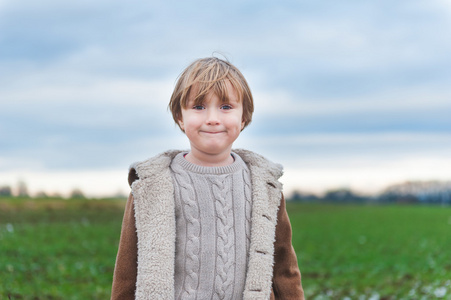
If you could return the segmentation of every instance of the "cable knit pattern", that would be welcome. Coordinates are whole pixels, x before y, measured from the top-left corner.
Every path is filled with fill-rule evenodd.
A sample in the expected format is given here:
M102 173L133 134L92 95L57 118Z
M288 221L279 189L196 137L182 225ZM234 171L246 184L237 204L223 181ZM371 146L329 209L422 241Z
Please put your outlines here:
M176 299L242 299L245 285L249 246L248 238L250 227L250 200L245 193L250 187L245 187L245 182L250 185L250 174L245 163L238 155L234 154L235 161L230 165L219 167L206 167L195 165L187 161L181 153L174 158L170 166L174 187L176 219L175 286L174 294Z
M230 185L231 187L231 176L217 176L214 178L210 178L212 185L212 189L214 197L217 218L216 235L217 251L215 285L215 293L213 299L224 299L226 295L231 295L232 284L234 272L234 243L233 212Z
M187 219L186 230L187 236L185 253L186 257L185 264L185 268L188 272L184 280L182 299L195 299L199 281L199 276L198 278L200 264L199 260L200 242L199 208L195 196L194 188L189 176L180 166L174 165L173 170L175 179L178 185L183 206L183 210L186 221Z

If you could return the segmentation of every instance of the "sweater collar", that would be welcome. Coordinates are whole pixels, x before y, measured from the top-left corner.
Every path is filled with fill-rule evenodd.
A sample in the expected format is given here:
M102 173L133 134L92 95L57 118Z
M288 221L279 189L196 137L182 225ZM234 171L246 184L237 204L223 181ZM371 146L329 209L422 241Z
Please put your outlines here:
M277 181L283 174L283 169L281 165L272 162L257 153L248 150L240 149L234 149L231 153L236 153L248 166L259 174L265 180L271 183L281 189L281 184ZM130 172L135 171L138 178L142 179L151 177L161 173L165 169L169 167L173 159L180 153L187 153L187 150L170 150L144 161L135 163L130 166ZM229 166L235 165L233 164Z

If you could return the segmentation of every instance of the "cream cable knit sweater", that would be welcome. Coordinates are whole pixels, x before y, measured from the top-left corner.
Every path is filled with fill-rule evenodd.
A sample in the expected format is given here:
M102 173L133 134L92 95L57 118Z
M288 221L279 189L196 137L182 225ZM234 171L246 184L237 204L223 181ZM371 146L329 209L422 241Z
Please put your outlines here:
M250 173L246 165L237 154L233 153L235 160L233 164L222 167L204 167L192 164L184 158L184 153L180 153L172 161L171 168L175 194L176 229L175 280L175 299L238 299L242 297L244 289L250 238L251 206Z

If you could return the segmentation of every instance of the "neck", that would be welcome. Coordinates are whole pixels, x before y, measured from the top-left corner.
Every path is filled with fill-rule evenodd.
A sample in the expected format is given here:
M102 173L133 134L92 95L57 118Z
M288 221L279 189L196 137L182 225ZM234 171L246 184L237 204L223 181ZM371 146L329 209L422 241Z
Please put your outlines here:
M211 154L199 152L192 149L185 157L188 161L194 164L202 166L211 167L226 166L231 164L234 162L234 158L232 156L230 150L224 153L216 154Z

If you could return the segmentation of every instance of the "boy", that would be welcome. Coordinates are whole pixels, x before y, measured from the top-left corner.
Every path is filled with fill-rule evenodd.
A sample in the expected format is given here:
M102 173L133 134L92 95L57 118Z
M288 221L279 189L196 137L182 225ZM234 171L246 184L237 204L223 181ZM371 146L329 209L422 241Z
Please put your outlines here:
M213 57L196 60L180 75L169 104L174 120L190 140L190 151L169 151L148 160L131 165L129 180L132 190L126 206L113 280L112 299L304 299L296 256L291 243L291 229L279 180L283 168L248 150L231 150L233 143L242 131L251 121L253 110L253 99L246 81L238 69L226 61Z

